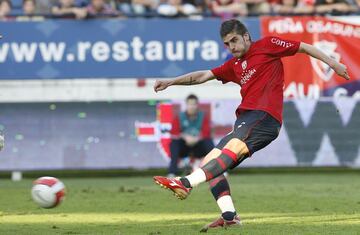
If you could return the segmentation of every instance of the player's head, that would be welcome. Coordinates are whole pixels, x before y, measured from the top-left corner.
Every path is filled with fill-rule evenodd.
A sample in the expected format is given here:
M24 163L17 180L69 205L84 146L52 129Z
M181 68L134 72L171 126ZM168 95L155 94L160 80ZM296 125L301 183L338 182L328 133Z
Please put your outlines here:
M186 99L186 111L188 115L193 115L197 113L198 109L198 97L196 95L192 94L190 94Z
M224 43L229 50L233 56L238 58L244 55L248 50L251 44L251 38L249 33L245 25L238 20L234 19L232 19L223 22L220 29L220 35Z

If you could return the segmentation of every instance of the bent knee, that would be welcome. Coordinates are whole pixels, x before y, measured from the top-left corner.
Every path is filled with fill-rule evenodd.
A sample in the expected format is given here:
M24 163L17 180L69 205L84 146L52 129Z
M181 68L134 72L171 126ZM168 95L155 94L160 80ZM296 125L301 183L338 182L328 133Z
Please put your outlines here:
M203 159L200 164L200 167L204 166L207 163L213 159L217 158L221 153L221 150L217 148L213 148Z
M233 138L228 141L228 143L223 147L227 149L228 149L237 154L238 159L239 158L243 156L247 156L249 154L249 150L246 144L246 143L241 140L236 138Z

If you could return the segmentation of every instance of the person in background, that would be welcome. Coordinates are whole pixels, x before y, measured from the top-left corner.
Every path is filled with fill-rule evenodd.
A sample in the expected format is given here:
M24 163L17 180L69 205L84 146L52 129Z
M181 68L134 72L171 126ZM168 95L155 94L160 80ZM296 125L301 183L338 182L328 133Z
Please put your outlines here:
M23 0L22 5L22 7L23 15L17 16L16 19L18 21L37 21L44 20L44 16L41 15L37 13L36 8L36 1L34 0Z
M360 0L353 0L352 5L352 11L356 14L360 15Z
M6 19L9 14L10 14L12 7L10 0L0 0L0 19Z
M184 112L180 112L174 119L172 124L172 128L170 132L172 139L170 146L171 159L168 172L170 176L174 176L178 174L178 162L180 159L190 155L196 158L203 158L207 153L211 151L214 146L213 142L211 138L210 121L208 116L204 112L199 110L199 104L198 97L192 94L186 98L186 109Z
M85 8L83 8L75 6L75 4L74 0L59 0L58 4L54 5L51 10L51 12L55 17L62 18L70 18L83 19L87 17L87 12Z
M209 16L209 12L208 3L207 1L209 0L183 0L184 5L185 4L189 4L193 5L197 9L197 13L205 16Z
M294 11L296 4L296 0L273 0L269 2L271 2L272 12L276 15L291 15L295 12Z
M134 15L133 7L132 2L131 0L114 0L116 1L112 1L112 5L119 11L128 16Z
M267 0L242 0L243 2L247 4L248 11L248 15L252 16L265 15L269 15L271 11L271 7Z
M36 4L35 3L36 8L35 12L42 15L44 14L45 15L51 14L51 9L54 5L58 4L58 0L35 0Z
M238 16L247 16L248 14L248 9L246 3L244 3L240 0L212 0L210 3L210 8L213 14L213 15L221 17L224 19L226 19Z
M314 14L315 10L315 0L271 0L270 3L272 8L272 12L276 15L310 15Z
M347 14L352 11L352 8L350 4L345 0L316 0L315 5L315 12L319 14L325 14L338 15L342 15Z
M35 0L23 0L22 8L23 10L23 14L29 16L34 15L36 11L35 12L36 8L36 5Z
M133 10L135 15L150 15L155 13L158 6L159 6L160 2L159 0L132 0L131 2Z
M296 7L294 9L294 14L301 15L310 15L314 14L315 8L315 0L298 0L297 3Z
M160 16L171 17L189 16L198 14L200 13L197 8L193 5L189 3L186 3L181 0L167 0L166 2L158 6L157 11L157 12Z
M120 13L116 10L110 5L105 2L105 0L91 0L90 4L86 7L87 12L89 17L101 18L102 17L109 17L120 16Z

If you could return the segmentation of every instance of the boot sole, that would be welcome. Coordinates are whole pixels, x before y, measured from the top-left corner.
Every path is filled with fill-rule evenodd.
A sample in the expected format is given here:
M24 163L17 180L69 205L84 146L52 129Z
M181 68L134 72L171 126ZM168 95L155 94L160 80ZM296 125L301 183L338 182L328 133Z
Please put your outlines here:
M158 181L154 179L155 183L159 185L161 185L159 186L165 189L167 189L173 192L175 197L179 198L177 199L183 200L187 198L188 194L187 192L179 188L177 188L173 189L169 188Z

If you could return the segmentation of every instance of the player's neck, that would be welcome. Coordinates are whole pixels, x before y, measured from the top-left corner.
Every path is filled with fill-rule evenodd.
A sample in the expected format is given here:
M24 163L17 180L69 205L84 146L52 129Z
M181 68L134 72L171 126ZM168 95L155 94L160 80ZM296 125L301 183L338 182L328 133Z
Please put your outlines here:
M250 41L248 44L246 44L245 52L242 56L237 59L240 59L245 58L250 50L252 45L254 44Z

